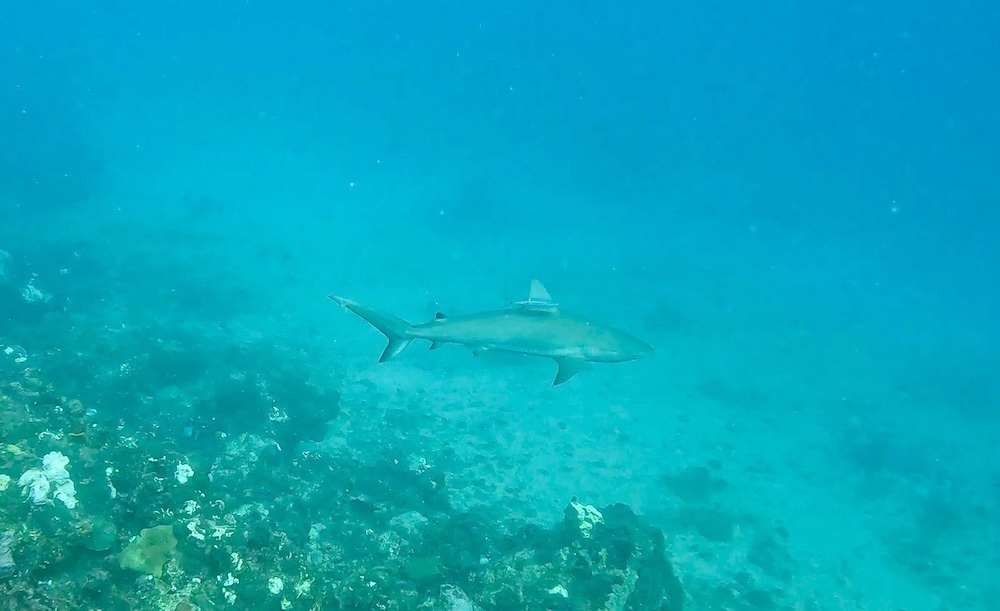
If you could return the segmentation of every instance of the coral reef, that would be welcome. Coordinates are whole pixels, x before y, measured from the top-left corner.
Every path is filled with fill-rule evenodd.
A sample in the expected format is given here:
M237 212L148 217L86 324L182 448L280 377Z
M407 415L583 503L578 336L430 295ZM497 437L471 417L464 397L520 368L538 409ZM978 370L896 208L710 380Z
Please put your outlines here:
M445 468L427 461L420 438L397 437L380 441L359 434L340 443L314 443L342 429L329 427L343 408L333 380L314 377L290 352L245 347L209 368L189 366L173 348L150 349L145 330L137 328L135 337L116 337L117 344L145 357L114 367L91 360L86 376L66 374L75 364L61 352L5 361L0 373L0 469L10 488L0 494L0 597L15 609L90 608L183 610L237 608L282 609L567 609L676 611L685 598L669 561L663 535L621 504L598 509L573 498L562 523L547 525L510 517L501 503L470 510L455 507ZM165 395L163 371L148 371L154 362L188 374ZM64 376L52 382L44 371L57 368ZM88 337L87 343L101 345L105 339Z

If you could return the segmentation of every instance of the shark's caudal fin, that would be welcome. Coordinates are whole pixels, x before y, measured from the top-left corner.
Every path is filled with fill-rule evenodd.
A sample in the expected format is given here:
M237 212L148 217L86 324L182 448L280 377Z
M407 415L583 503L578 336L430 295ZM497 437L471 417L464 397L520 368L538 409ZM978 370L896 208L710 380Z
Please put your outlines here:
M412 325L404 320L390 314L378 311L345 298L330 295L329 298L357 315L386 336L388 342L378 362L384 362L396 356L406 348L412 339L411 334Z

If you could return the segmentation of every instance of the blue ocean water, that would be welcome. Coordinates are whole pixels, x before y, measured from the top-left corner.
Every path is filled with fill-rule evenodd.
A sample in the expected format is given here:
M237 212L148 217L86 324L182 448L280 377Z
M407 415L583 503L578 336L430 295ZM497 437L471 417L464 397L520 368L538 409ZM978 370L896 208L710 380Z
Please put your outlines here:
M240 420L246 391L206 391L205 378L257 380L256 389L280 385L263 375L284 363L294 374L285 399L320 434L286 450L297 460L356 445L359 464L402 439L420 441L421 459L447 472L451 508L498 507L519 519L555 524L571 496L599 507L624 502L661 530L691 608L990 609L1000 594L990 567L1000 566L999 307L1000 143L1000 9L990 3L671 3L370 3L176 2L171 5L59 1L0 5L0 344L8 348L5 385L33 365L58 391L94 409L115 438L174 444L200 474L233 452L206 440ZM332 292L416 321L495 308L524 298L535 277L565 309L626 330L657 347L650 360L589 367L565 385L550 387L556 366L547 359L412 347L389 363L377 364L384 338L325 298ZM39 456L58 449L76 465L80 452L18 427L44 417L12 410L3 441ZM187 505L175 496L154 521L118 519L117 553L135 535ZM99 464L122 471L133 457L105 439ZM0 531L26 506L12 484ZM339 396L339 414L324 412L312 394ZM23 465L8 455L0 467L15 482ZM280 410L251 412L270 422L285 422ZM287 439L271 430L254 452ZM263 488L250 501L265 506L276 493Z

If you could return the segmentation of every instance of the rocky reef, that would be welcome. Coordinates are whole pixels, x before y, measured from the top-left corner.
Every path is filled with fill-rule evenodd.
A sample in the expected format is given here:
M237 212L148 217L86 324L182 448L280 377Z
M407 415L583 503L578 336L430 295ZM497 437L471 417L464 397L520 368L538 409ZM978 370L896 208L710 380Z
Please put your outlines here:
M452 611L479 609L630 610L677 611L686 597L672 567L664 535L623 504L596 508L574 498L568 502L562 522L547 525L512 517L501 499L472 509L455 506L447 469L421 460L419 439L375 440L362 435L320 445L344 408L334 379L314 376L293 350L218 347L213 364L180 348L186 337L162 338L150 345L147 329L137 328L132 335L115 332L118 349L81 365L66 352L0 354L0 598L11 609L161 609L172 611L223 609L435 609ZM89 345L112 345L111 337L88 337ZM54 368L61 372L58 382L46 373Z

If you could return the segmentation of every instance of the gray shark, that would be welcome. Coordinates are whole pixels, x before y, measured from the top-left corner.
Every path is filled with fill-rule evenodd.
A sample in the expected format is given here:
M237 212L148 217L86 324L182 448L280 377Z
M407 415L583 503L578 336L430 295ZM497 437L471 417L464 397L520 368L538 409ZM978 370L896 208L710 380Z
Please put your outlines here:
M330 299L357 315L387 337L388 343L378 361L382 363L400 354L414 338L430 341L432 350L450 342L470 347L474 352L491 350L550 358L558 364L558 370L552 385L558 385L570 380L586 363L614 363L631 361L653 355L653 347L627 333L560 310L540 282L533 281L529 299L513 303L509 308L457 316L448 316L439 313L433 320L418 324L412 324L393 315L376 310L346 298L330 295Z

